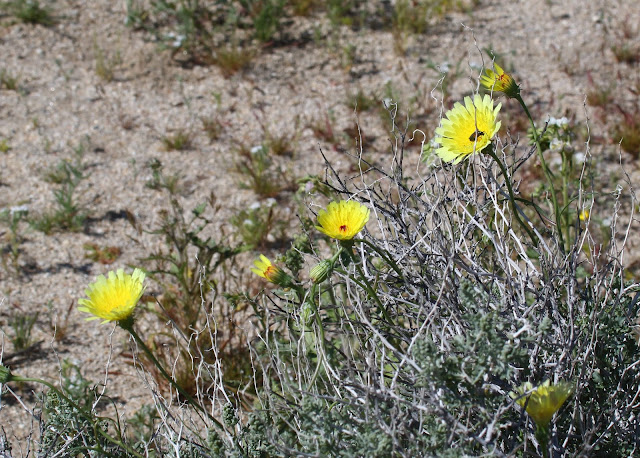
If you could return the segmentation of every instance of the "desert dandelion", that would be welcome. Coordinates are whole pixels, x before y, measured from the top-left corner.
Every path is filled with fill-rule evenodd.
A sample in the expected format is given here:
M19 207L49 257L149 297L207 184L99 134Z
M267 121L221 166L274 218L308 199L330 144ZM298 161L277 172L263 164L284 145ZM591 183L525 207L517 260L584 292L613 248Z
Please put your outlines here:
M136 267L131 275L126 273L121 268L116 272L110 271L107 277L100 275L85 291L87 298L78 300L79 305L78 310L94 315L86 320L102 319L104 323L112 321L122 322L131 318L134 310L145 288L144 285L145 273Z
M254 262L255 267L251 269L255 274L277 285L285 287L291 285L291 278L280 268L272 264L270 260L265 255L260 255L259 259Z
M517 98L520 94L520 90L518 85L510 74L506 73L498 64L494 63L494 67L495 71L488 69L485 70L485 75L482 76L480 81L483 86L491 91L504 93L508 98Z
M321 232L330 237L338 240L345 241L350 240L362 230L368 221L370 212L369 208L355 201L343 201L337 202L331 202L326 209L319 212L317 218L319 225L315 227Z
M548 380L534 389L533 385L529 381L521 386L515 392L509 393L521 407L526 408L526 411L538 426L544 428L548 425L554 415L560 408L573 391L571 385L566 382L561 382L552 386Z
M472 153L481 151L489 145L492 139L501 127L501 122L495 120L502 104L498 104L494 109L494 103L489 95L482 96L475 94L473 100L469 97L464 97L464 105L457 101L452 109L447 112L441 122L441 126L435 130L436 136L435 140L440 146L435 152L443 161L448 162L459 163Z

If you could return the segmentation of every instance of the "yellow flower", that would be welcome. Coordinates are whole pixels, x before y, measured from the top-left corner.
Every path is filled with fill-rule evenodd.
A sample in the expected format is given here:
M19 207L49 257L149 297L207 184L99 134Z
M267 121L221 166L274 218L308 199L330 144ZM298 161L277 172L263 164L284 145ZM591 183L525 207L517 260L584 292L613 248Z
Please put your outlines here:
M584 209L580 212L579 217L579 218L581 221L585 221L589 219L590 213L588 209Z
M514 98L520 95L519 87L511 75L505 72L498 64L494 63L495 72L490 69L485 70L486 75L481 76L481 84L486 88L492 91L498 92L502 92L510 98Z
M251 269L254 273L267 280L275 284L285 287L291 285L291 279L286 273L276 266L275 267L266 256L260 254L260 258L254 262L255 268Z
M549 379L535 389L529 381L518 388L515 393L513 392L509 395L522 407L526 407L526 411L538 426L542 427L546 427L555 413L557 412L565 401L571 394L573 390L572 386L567 382L561 382L556 385L551 385Z
M111 321L123 321L131 317L135 307L145 289L144 284L145 275L142 270L135 268L132 275L126 274L121 268L116 272L110 271L106 279L102 274L84 291L88 299L81 299L77 302L81 305L78 310L95 315L86 320L102 319L104 323Z
M343 201L337 202L330 202L326 210L319 211L317 218L319 225L315 227L321 232L332 238L343 241L350 240L362 230L368 221L370 210L365 206L355 201Z
M487 95L481 96L476 93L473 100L469 97L464 97L464 106L460 102L456 102L453 109L449 110L441 121L441 126L435 130L436 136L435 140L440 146L436 151L437 155L444 161L458 163L474 152L478 152L486 148L500 128L501 122L495 120L502 104L499 104L494 108L492 99Z

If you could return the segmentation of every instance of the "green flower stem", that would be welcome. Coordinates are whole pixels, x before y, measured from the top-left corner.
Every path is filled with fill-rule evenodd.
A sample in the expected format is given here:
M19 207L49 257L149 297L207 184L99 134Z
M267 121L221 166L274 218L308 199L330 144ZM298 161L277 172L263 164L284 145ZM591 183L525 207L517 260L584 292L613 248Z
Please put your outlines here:
M403 278L404 276L402 272L394 261L385 253L374 245L373 243L367 240L363 239L354 239L353 242L361 242L366 244L382 257L392 268L398 275L399 277Z
M543 458L550 458L549 449L549 432L547 426L539 426L539 424L536 428L535 436L539 443L542 453Z
M518 94L515 98L519 102L530 121L538 155L546 178L550 188L555 217L555 222L557 227L559 238L559 245L564 252L564 239L560 208L559 209L555 188L553 182L553 176L544 158L540 142L534 121L522 97Z
M562 190L564 207L562 213L564 216L564 227L567 232L565 243L566 243L565 252L570 252L570 217L568 209L569 203L569 197L568 193L569 187L569 175L571 171L571 167L569 155L563 148L561 152L562 160Z
M312 388L314 383L318 376L323 362L326 358L325 335L324 330L318 309L315 305L313 301L310 301L314 308L313 312L315 316L315 321L317 325L319 334L318 339L320 343L321 352L318 352L318 359L317 363L316 368L308 385L310 389Z
M356 280L356 283L363 287L374 300L377 304L380 311L389 324L395 327L395 324L388 312L371 286L369 281L364 274L357 259L355 257L352 251L352 243L345 247L345 251L351 259L355 266L359 276L362 280L362 284Z
M96 432L102 436L108 441L138 458L144 458L144 456L140 454L130 447L121 441L111 436L100 427L96 427L95 418L93 415L89 414L72 400L66 396L63 392L52 384L42 379L12 375L10 381L21 382L31 382L43 385L56 392L61 398L84 416L94 427L94 432ZM108 420L113 422L112 418ZM97 417L102 420L104 418Z
M155 357L151 351L141 339L133 327L132 323L120 321L119 325L131 334L136 342L141 346L145 353L154 364L169 383L194 407L199 410L220 428L224 430L223 425L215 418L198 402L194 398L178 385L166 371Z
M513 210L514 215L519 224L524 228L535 247L539 246L538 245L538 240L529 226L521 219L520 214L520 208L517 206L511 183L511 180L504 165L497 155L493 150L492 146L488 146L490 147L486 149L488 154L491 156L498 165L504 177L507 188L509 193L509 197Z

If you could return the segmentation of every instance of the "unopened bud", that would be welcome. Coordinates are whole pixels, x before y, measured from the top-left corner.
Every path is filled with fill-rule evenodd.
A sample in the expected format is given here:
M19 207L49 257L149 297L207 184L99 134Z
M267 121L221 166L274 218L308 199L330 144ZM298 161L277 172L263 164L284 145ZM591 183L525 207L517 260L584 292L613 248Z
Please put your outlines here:
M323 260L312 268L310 272L310 277L313 283L317 284L321 283L327 279L331 273L333 267L331 262L327 260Z
M9 382L13 379L13 375L12 375L10 370L7 366L0 365L0 384L4 384Z
M260 255L260 259L254 262L255 268L251 268L253 272L269 281L282 287L290 287L292 284L292 279L283 271L278 267L272 264L270 260L263 255Z
M481 84L488 89L497 92L503 92L508 98L517 98L520 94L520 90L518 85L510 74L505 72L498 64L494 63L494 67L495 71L488 69L485 70L485 74L481 78Z

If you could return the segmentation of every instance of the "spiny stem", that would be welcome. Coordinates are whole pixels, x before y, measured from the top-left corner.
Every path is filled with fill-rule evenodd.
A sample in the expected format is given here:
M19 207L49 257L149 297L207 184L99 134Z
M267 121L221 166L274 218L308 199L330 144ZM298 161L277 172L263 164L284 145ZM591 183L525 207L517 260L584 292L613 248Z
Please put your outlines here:
M530 121L537 152L539 158L546 178L549 185L555 214L555 221L558 231L560 246L562 251L564 252L564 245L563 226L560 211L558 204L556 193L553 182L553 176L544 158L540 142L534 121L524 101L520 95L517 95L516 98L522 107Z
M535 247L539 246L538 245L538 240L535 236L531 229L521 218L519 213L520 211L519 207L517 206L511 183L511 180L508 174L504 165L497 155L490 146L487 150L488 153L494 160L498 165L505 180L509 194L509 198L513 209L514 215L519 224L524 228Z
M198 402L173 380L173 379L166 371L155 357L151 351L141 339L130 323L119 322L120 326L131 334L136 342L141 346L145 353L158 369L167 381L193 406L203 413L220 428L224 429L222 424L216 419Z
M569 174L571 170L571 165L568 153L564 149L561 151L562 159L562 179L563 183L562 185L563 201L564 207L562 212L564 215L564 226L566 231L567 231L565 243L566 243L565 252L569 252L570 248L570 221L568 208L569 206L569 196L568 192L569 184Z
M361 242L366 244L380 255L392 268L398 275L398 276L402 278L405 277L395 262L384 252L369 241L364 239L358 239L353 242Z
M368 279L367 279L358 262L352 252L352 247L350 246L345 248L345 250L353 262L359 275L362 280L361 284L368 293L376 302L380 311L389 324L393 326L395 325L391 317L388 312L371 286Z

